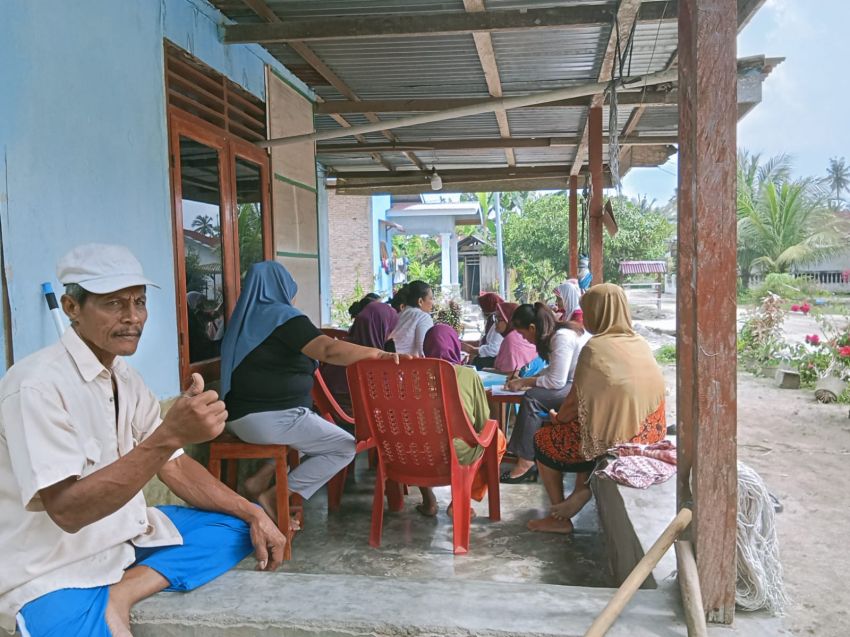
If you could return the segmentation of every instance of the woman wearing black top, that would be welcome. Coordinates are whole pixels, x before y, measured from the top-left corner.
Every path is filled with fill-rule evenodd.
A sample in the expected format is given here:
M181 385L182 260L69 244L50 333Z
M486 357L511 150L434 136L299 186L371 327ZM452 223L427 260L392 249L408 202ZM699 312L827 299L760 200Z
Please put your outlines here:
M244 441L255 444L286 444L298 450L306 457L289 475L289 491L308 498L354 458L354 438L337 425L330 423L311 411L313 376L318 361L344 366L366 359L398 358L392 354L324 336L292 303L298 287L287 270L278 262L268 261L253 265L246 276L240 297L227 327L222 346L221 394L225 400L228 412L228 430ZM273 464L267 464L245 482L246 495L258 501L269 514L275 517L274 488L268 488L275 470Z

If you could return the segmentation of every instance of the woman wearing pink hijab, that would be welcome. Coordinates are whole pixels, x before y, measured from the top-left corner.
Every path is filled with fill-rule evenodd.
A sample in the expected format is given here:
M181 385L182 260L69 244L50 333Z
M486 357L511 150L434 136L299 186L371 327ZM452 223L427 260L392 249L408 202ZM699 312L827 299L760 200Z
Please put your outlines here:
M515 303L502 302L497 305L496 314L497 319L496 328L503 337L498 353L495 359L494 366L497 371L510 374L517 372L526 366L538 356L535 345L527 340L518 332L513 329L511 322L515 309L520 306Z

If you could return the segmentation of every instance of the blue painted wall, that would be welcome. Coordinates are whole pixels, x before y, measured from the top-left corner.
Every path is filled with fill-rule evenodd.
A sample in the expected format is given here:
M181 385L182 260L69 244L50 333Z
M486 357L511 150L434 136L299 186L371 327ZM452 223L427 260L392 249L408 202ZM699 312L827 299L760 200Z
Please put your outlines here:
M0 209L12 319L13 344L16 361L56 340L56 334L39 289L41 281L55 281L55 261L74 245L92 241L128 244L142 262L148 276L163 287L149 293L150 317L138 352L130 360L160 398L172 396L179 392L171 207L167 155L167 133L163 70L163 37L171 40L256 95L264 98L264 64L273 60L262 48L254 46L223 46L219 41L218 26L224 18L203 0L144 0L140 1L88 0L84 4L57 0L15 0L3 3L3 18L0 22L0 74L0 157ZM308 89L275 62L276 68L309 94Z

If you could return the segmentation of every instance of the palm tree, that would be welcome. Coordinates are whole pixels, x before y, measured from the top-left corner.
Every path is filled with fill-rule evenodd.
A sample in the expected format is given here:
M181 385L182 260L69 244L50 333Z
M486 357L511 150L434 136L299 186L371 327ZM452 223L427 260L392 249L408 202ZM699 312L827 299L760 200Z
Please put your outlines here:
M827 174L827 180L835 194L834 199L834 205L837 210L842 200L841 195L842 191L847 190L850 185L850 166L846 165L844 157L840 158L835 157L830 159Z
M192 222L192 228L201 234L208 236L215 236L217 226L214 224L213 219L210 215L198 215Z
M739 192L738 224L739 245L751 252L751 267L760 266L768 273L785 273L793 266L819 261L845 247L837 228L835 219L825 205L825 194L815 181L807 178L793 181L785 180L778 183L769 180L762 185L755 197L742 199Z
M744 222L755 208L765 186L770 183L777 184L789 179L791 170L791 158L786 154L777 155L762 163L760 154L750 154L744 149L738 152L737 167L737 194L738 240L737 259L743 289L748 289L751 275L757 260L762 255L755 236L747 230L748 222Z

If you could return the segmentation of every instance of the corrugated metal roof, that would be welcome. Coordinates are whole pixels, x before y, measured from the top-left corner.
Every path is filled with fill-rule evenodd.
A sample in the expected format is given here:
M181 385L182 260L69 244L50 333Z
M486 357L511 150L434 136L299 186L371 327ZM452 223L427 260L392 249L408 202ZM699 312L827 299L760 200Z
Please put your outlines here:
M472 33L453 34L377 37L310 41L306 43L316 56L346 84L349 90L342 93L285 43L267 44L267 50L309 85L324 101L347 100L351 91L362 100L488 98L490 93ZM507 96L538 92L597 80L613 26L605 23L520 31L494 31L491 36L503 95ZM410 14L464 13L464 0L263 0L282 21ZM677 21L663 16L659 19L639 21L634 32L634 42L624 72L635 75L663 70L669 64L677 49ZM584 128L587 108L583 106L516 109L506 113L512 137L577 137ZM458 119L391 130L398 141L412 143L433 140L500 139L502 135L493 112ZM421 163L442 169L507 166L505 149L489 148L443 151L414 151ZM674 106L648 106L633 133L639 135L674 135L678 125L678 107ZM615 0L484 0L487 11L499 11L594 5L610 9L617 4ZM513 152L518 166L572 165L576 147L515 148ZM369 154L320 154L318 159L335 170L387 170ZM263 22L240 0L211 0L229 19L252 24ZM382 161L398 168L412 167L410 158L394 151L381 153ZM315 116L316 131L338 130L341 124L325 114ZM633 113L633 106L619 106L617 124L621 131ZM364 113L346 113L342 115L352 126L370 121ZM635 147L648 157L666 156L658 146ZM365 135L367 143L388 144L386 136L379 132ZM376 113L383 120L398 119L415 113ZM608 106L603 107L603 126L608 129ZM343 137L333 143L356 143L352 137ZM657 4L662 0L644 0L643 5Z

